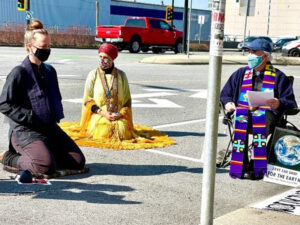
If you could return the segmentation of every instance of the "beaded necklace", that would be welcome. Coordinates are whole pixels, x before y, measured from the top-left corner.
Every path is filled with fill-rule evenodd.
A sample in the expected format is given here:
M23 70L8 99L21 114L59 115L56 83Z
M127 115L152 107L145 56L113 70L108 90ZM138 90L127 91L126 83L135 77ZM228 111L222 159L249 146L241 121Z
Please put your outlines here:
M108 113L109 112L118 112L118 75L117 70L118 69L114 68L111 73L113 77L113 79L111 87L109 87L107 81L105 73L99 67L98 69L98 73L99 71L101 81L105 94L105 101Z

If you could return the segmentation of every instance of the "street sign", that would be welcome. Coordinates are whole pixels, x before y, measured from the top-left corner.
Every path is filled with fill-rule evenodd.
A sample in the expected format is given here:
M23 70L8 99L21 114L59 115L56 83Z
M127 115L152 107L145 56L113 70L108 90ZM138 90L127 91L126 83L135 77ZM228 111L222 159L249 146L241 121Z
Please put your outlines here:
M199 15L198 18L198 24L204 25L202 24L204 24L205 16L201 15Z

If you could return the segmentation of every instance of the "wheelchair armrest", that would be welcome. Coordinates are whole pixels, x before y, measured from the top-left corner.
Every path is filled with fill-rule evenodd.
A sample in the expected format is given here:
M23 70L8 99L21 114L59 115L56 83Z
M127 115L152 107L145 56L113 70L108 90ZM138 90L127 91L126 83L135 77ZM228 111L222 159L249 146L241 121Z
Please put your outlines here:
M298 108L292 108L294 109L289 109L285 110L283 114L286 115L297 115L300 111L300 109Z
M225 125L232 124L233 116L234 113L232 112L228 113L225 113L225 114L223 118L222 123Z

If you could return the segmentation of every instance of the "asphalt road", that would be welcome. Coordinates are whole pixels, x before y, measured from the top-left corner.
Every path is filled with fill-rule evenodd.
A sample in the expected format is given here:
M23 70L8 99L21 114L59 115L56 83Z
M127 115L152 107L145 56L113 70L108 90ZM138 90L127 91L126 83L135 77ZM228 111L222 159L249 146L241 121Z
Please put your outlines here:
M82 147L91 171L89 174L52 179L52 186L29 186L19 185L9 177L10 174L0 169L0 224L114 224L142 225L165 224L179 225L199 224L202 182L202 165L200 161L205 132L206 96L209 69L208 65L168 65L142 64L138 61L153 54L131 54L127 52L121 52L115 62L116 66L127 73L133 99L133 111L134 123L152 126L174 137L177 144L166 148L146 150L120 151ZM79 120L81 107L80 103L87 74L98 65L97 50L53 49L48 62L54 66L58 72L60 89L62 94L65 114L65 121ZM262 181L234 180L228 177L228 169L217 169L216 176L214 218L290 189L289 187ZM2 88L6 76L12 68L20 63L25 56L25 50L21 48L0 47L0 88ZM300 76L299 67L293 66L278 66L281 70L296 77L294 87L297 100L300 103ZM8 145L8 124L1 114L0 119L0 150L6 150ZM220 122L218 140L218 151L226 146L229 139L225 127ZM240 65L227 65L222 67L222 87L233 71L237 69ZM300 127L299 115L290 119Z

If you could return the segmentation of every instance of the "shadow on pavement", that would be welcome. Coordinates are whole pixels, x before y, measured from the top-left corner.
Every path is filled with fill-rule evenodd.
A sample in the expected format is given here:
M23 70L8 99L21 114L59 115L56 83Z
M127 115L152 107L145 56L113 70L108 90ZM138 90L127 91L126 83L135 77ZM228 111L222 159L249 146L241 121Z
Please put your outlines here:
M183 92L187 92L187 90L179 88L168 87L164 86L150 85L138 84L134 84L137 85L144 87L144 88L157 89L161 91L165 90L170 91L176 91Z
M108 204L142 204L142 202L137 201L123 200L126 196L125 192L132 192L136 190L130 186L109 184L98 184L104 180L108 180L104 176L152 176L182 172L197 174L202 174L203 170L201 167L190 168L185 166L169 165L137 165L121 164L99 163L86 164L90 169L90 173L63 177L49 180L53 185L19 185L15 180L9 179L0 179L0 196L15 196L24 195L31 196L35 199L50 199L78 201L83 201L91 203ZM228 171L224 169L217 169L215 173L227 173ZM120 192L124 194L110 194ZM88 180L82 180L88 178Z
M80 182L57 180L59 179L51 180L52 185L19 185L16 181L12 180L8 180L4 181L2 178L0 189L0 196L19 195L32 195L34 199L50 199L79 201L83 201L91 203L108 204L141 204L141 202L124 200L125 195L120 195L110 194L106 192L130 192L136 190L130 187L122 185L98 184L84 183Z
M170 165L136 165L116 164L96 163L86 165L90 168L90 175L106 175L129 176L150 176L166 174L172 173L183 172L199 174L203 173L203 169L199 167L189 168L184 166ZM217 169L217 173L227 173L228 171L224 169Z
M167 136L173 137L177 137L192 136L196 136L200 137L198 136L204 137L205 135L205 133L191 132L174 131L161 131L167 134L169 135ZM218 136L219 137L225 137L229 135L225 134L219 133Z

